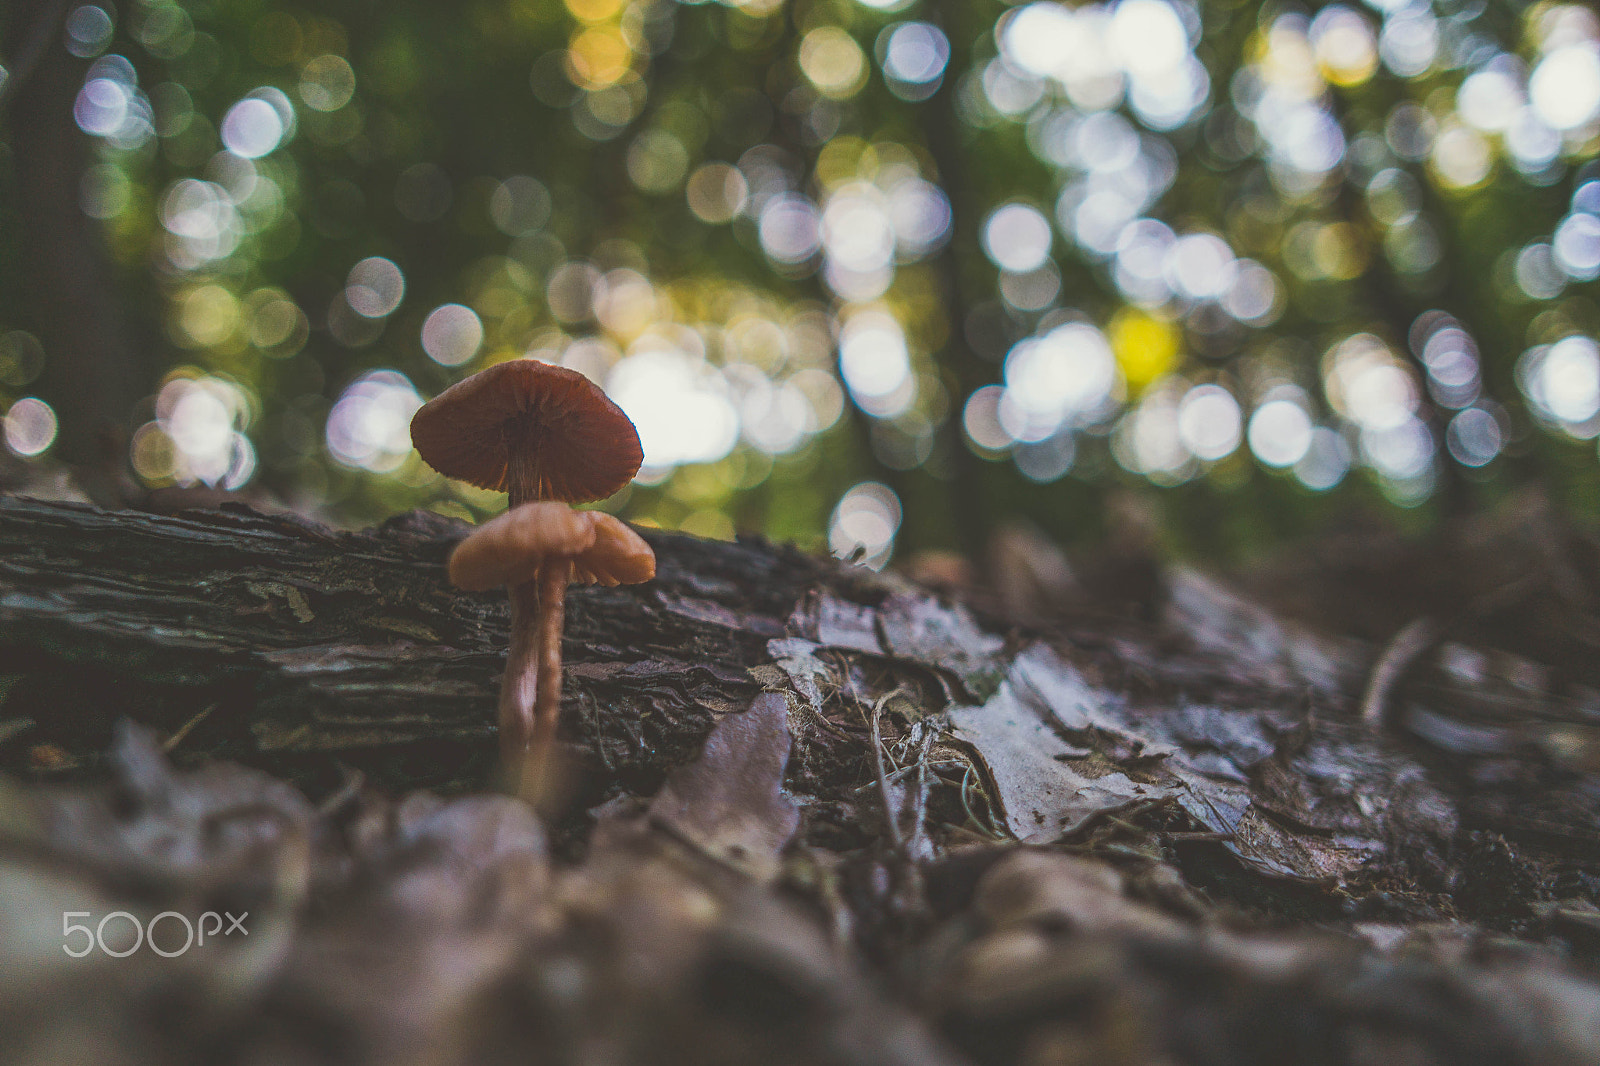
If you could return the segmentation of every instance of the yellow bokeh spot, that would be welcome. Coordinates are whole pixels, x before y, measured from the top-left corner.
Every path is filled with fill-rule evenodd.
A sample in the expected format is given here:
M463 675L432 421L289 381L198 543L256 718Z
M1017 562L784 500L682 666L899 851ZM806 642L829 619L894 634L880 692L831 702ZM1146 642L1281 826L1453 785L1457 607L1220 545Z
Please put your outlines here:
M232 336L239 323L240 311L238 300L221 285L203 285L189 292L181 299L178 311L178 325L182 335L175 340L191 347L216 347Z
M634 53L614 27L593 27L578 34L573 40L567 54L570 75L574 83L591 90L607 87L617 83L631 68Z
M718 476L726 488L732 491L753 489L767 480L773 469L773 457L760 449L735 450L716 465Z
M725 514L719 511L710 509L701 509L693 512L684 518L679 527L681 531L703 538L730 541L734 539L735 529L731 519Z
M1361 275L1367 264L1367 247L1355 225L1340 222L1322 226L1317 232L1312 244L1311 255L1320 276L1334 280L1349 280Z
M831 188L845 182L863 178L870 180L876 173L876 155L869 143L858 137L844 135L835 137L826 143L819 152L814 170L818 181L825 188Z
M297 353L304 344L309 332L309 324L305 315L294 301L279 288L262 288L254 291L244 300L241 311L245 333L249 343L277 358L283 358Z
M1352 12L1335 18L1316 42L1315 49L1318 70L1326 80L1337 86L1349 88L1365 83L1375 73L1378 63L1376 43L1363 17Z
M130 461L137 474L147 482L158 482L172 478L176 468L176 449L171 439L157 422L149 422L140 427L134 434L130 444Z
M566 7L575 18L588 23L600 22L611 18L619 12L623 5L623 0L565 0Z
M525 357L526 353L519 349L508 346L498 346L484 354L481 361L483 367L487 368L501 363Z
M1429 162L1433 174L1440 185L1453 190L1468 190L1484 183L1493 172L1494 150L1489 141L1476 130L1454 122L1447 122L1435 140Z
M697 506L703 510L726 497L727 487L714 464L694 464L678 468L671 480L668 491L673 498L691 506Z
M1179 334L1173 323L1132 308L1124 308L1111 319L1107 334L1115 357L1129 386L1137 390L1165 375L1176 365L1179 349Z
M1281 20L1267 32L1265 40L1259 48L1258 72L1265 82L1295 98L1309 100L1319 95L1324 86L1311 44L1297 27Z
M494 284L479 289L471 301L471 306L484 319L503 319L525 305L525 296L511 286Z
M1333 66L1327 63L1319 63L1318 68L1327 81L1336 86L1344 88L1356 87L1369 80L1377 68L1376 53L1369 53L1366 61L1358 61L1342 66Z
M326 54L310 59L301 70L299 92L302 100L308 107L321 112L335 112L349 103L356 89L356 78L352 66L341 56Z
M821 94L838 99L846 99L856 94L865 83L867 71L866 59L861 49L847 31L835 26L823 26L811 31L802 39L799 50L799 61L802 71Z

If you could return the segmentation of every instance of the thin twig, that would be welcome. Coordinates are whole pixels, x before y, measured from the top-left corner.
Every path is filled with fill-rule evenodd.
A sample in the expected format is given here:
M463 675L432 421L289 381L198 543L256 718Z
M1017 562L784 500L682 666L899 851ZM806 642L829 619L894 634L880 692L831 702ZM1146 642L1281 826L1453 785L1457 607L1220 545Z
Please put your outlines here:
M929 795L928 757L939 730L924 719L921 724L923 728L923 739L916 759L917 781L917 790L913 808L913 822L910 849L913 857L922 854L926 839L926 811Z
M216 709L219 704L211 703L186 722L162 744L163 753L170 754L185 739L187 735Z
M1361 718L1370 728L1379 729L1386 724L1386 709L1400 681L1408 670L1443 637L1443 628L1430 616L1421 616L1406 625L1392 638L1374 665L1362 700Z
M980 781L975 788L973 782L977 781L977 772L970 760L966 765L960 789L961 802L970 822L983 835L992 840L1004 840L1008 837L995 828L993 816L994 805L986 790L982 789ZM977 791L985 800L986 809L989 813L988 826L978 819L972 808L968 797L972 791Z
M943 770L967 769L970 764L963 760L951 759L937 762L927 762L928 769L936 771ZM888 778L890 783L896 784L914 772L920 770L920 764L903 767L889 773ZM878 786L875 780L852 788L851 792L858 795Z
M323 817L331 817L356 801L365 786L366 776L359 770L347 767L342 769L343 777L340 786L330 795L317 805L318 814Z
M904 841L898 822L898 811L892 797L886 771L880 731L880 716L883 707L891 697L899 694L901 690L897 688L880 697L873 706L870 716L873 752L880 791L884 807L888 830L896 853L904 853Z
M594 745L608 773L615 773L615 767L605 745L602 733L597 699L586 690L580 693L581 703L594 734Z

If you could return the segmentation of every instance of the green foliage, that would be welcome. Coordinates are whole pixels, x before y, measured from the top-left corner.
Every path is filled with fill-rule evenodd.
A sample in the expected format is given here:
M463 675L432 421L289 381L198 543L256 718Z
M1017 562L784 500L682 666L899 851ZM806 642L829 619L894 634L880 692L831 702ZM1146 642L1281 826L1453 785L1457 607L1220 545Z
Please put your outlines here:
M468 4L131 1L74 8L50 59L83 68L75 120L94 146L80 182L82 209L101 221L129 303L156 308L164 378L154 398L129 398L131 463L144 485L249 486L357 522L416 505L482 517L504 499L441 480L411 453L404 429L415 404L484 364L526 355L572 365L602 382L640 424L648 461L639 483L606 505L636 519L723 537L744 528L881 560L919 548L978 549L994 522L1025 515L1065 538L1097 536L1106 492L1157 490L1179 546L1231 554L1301 532L1351 506L1401 509L1423 524L1533 479L1595 516L1595 436L1600 430L1600 168L1600 22L1579 4L1376 0L1367 7L1127 0L1103 5L755 0L742 5L641 0L482 0ZM0 303L0 388L7 403L29 395L41 363L29 306L13 296ZM36 403L7 416L7 441L30 457L50 444ZM0 204L0 251L13 278L28 253L9 235L26 202Z

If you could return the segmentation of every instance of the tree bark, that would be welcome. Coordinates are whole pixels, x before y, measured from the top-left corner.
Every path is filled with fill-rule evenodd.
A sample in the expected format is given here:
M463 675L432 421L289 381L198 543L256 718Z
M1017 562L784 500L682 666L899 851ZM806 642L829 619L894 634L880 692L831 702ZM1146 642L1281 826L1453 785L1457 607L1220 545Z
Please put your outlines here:
M469 527L419 511L360 534L236 508L167 517L12 500L0 500L0 675L8 686L3 715L34 722L21 740L58 746L76 763L105 750L116 718L127 714L170 734L212 707L179 750L242 759L309 774L341 762L360 766L388 785L483 787L492 778L495 708L510 619L505 591L465 594L448 586L443 560ZM660 770L692 753L716 714L739 707L760 689L750 674L819 566L796 551L651 534L662 559L659 580L638 588L574 588L570 594L565 638L567 732L595 757L659 780ZM20 767L18 741L4 751L5 765Z

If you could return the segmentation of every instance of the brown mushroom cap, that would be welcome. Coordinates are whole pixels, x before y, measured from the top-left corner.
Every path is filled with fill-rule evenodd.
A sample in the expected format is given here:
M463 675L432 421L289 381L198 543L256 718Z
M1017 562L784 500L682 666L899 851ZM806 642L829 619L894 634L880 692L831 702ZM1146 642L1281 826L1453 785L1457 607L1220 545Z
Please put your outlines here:
M656 558L652 549L635 531L613 516L602 512L584 512L591 517L595 532L594 544L574 557L571 581L579 583L596 583L608 586L638 583L652 579L655 575Z
M523 504L482 524L455 548L448 561L449 576L453 585L473 592L534 580L546 558L573 557L594 545L596 537L591 512L580 512L559 501Z
M517 469L526 471L525 498L577 502L601 499L618 491L632 479L642 462L642 450L636 427L599 387L578 372L532 359L516 359L490 367L448 388L418 410L410 425L412 441L424 460L441 474L487 489L512 492Z

